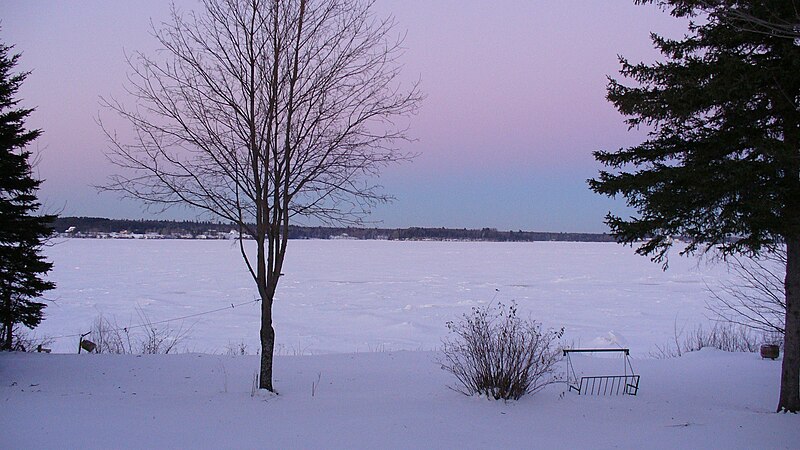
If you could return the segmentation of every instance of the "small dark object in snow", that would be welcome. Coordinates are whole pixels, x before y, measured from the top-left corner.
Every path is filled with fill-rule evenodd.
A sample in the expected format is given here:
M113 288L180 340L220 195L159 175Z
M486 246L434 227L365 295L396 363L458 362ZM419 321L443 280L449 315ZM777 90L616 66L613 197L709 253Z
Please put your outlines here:
M85 339L81 341L80 346L83 349L90 353L94 351L97 347L96 344L91 341Z
M765 359L768 358L774 360L779 357L780 350L778 345L772 344L763 344L760 348L760 353L761 357Z

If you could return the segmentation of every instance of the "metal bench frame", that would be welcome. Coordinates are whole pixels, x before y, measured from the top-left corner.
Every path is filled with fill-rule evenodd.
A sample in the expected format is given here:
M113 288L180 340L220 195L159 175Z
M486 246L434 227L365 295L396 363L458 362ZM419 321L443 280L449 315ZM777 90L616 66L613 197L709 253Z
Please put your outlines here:
M575 390L580 395L637 395L639 386L639 380L640 376L635 373L631 364L629 356L630 351L626 348L604 348L596 349L563 349L563 356L566 357L568 366L567 375L567 383L569 387L569 391ZM610 352L618 352L624 354L624 374L618 375L583 376L578 380L570 356L571 353L608 353Z

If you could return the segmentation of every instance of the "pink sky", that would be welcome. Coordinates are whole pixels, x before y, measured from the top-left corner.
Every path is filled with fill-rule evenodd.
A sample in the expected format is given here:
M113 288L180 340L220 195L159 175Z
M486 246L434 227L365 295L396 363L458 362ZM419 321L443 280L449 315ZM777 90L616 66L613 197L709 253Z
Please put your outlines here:
M422 226L473 227L559 231L605 231L603 216L610 209L619 211L623 204L591 193L584 182L599 170L590 153L596 149L614 149L639 142L643 133L628 133L622 118L605 99L606 75L617 75L617 53L636 61L657 58L648 37L650 31L680 37L686 26L653 6L635 6L631 0L575 1L466 1L378 0L374 8L379 15L394 14L400 31L407 30L404 76L410 82L420 78L427 97L411 125L411 134L419 140L405 146L421 156L414 162L387 170L381 181L399 200L376 211L373 218L390 227ZM104 159L105 142L95 119L113 120L98 104L99 95L124 98L123 86L127 70L124 52L135 50L154 51L155 43L149 34L149 21L165 20L168 2L157 0L122 1L36 2L7 0L0 4L1 39L23 53L19 69L33 70L22 89L23 104L37 108L27 125L45 130L36 145L42 152L39 174L46 180L39 195L49 207L63 210L61 214L136 218L152 216L135 203L97 192L90 186L102 184L115 169ZM196 217L191 212L175 211L165 217ZM177 4L190 9L195 1L182 1Z

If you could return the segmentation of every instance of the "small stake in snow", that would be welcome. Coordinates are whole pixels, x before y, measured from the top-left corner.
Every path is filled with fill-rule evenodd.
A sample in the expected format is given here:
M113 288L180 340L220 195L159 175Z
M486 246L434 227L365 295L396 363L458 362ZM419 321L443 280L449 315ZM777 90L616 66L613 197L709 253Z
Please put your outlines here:
M312 383L311 396L314 397L319 386L321 378L321 372L318 372L318 376L316 381L314 383L312 380Z

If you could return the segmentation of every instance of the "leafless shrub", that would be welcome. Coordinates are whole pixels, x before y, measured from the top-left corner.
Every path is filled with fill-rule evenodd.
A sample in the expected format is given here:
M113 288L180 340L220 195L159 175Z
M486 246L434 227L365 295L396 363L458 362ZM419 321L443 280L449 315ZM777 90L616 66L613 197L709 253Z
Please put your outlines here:
M184 329L182 324L177 328L173 328L166 324L154 324L144 312L139 308L138 313L140 317L144 336L139 345L139 353L144 354L168 354L175 351L177 347L188 335L190 329Z
M534 394L555 380L553 373L562 353L555 343L563 336L563 330L543 330L540 324L531 319L524 320L518 317L516 303L507 307L501 303L496 307L473 308L471 314L465 314L460 322L447 322L451 335L443 340L441 367L455 376L459 385L453 389L466 395L480 394L495 399L518 399L528 393Z
M722 322L716 322L710 329L701 325L683 336L683 329L679 333L676 326L673 342L660 346L656 345L656 350L650 353L651 357L661 359L679 357L686 353L699 350L703 348L715 348L729 352L757 352L762 342L774 342L774 337L765 333L761 333L741 324Z
M121 327L117 324L116 319L109 319L102 315L96 317L92 326L90 334L92 341L96 344L95 353L122 354L129 354L133 353L133 347L129 330L125 327Z
M668 359L680 357L682 354L679 348L668 343L664 345L660 345L656 344L655 350L650 351L649 354L650 357L656 359Z
M47 336L38 336L28 328L24 327L15 327L13 334L13 338L11 351L32 352L36 352L37 348L50 346L55 340Z
M225 354L228 356L243 356L248 355L248 345L243 341L237 342L239 343L230 342L226 345L225 350Z
M304 356L313 354L310 344L303 344L299 339L297 345L288 345L281 343L276 343L274 351L275 355L282 356Z
M760 348L761 337L748 327L732 323L717 322L709 329L699 326L693 331L689 333L684 341L683 352L697 351L703 348L715 348L729 352L756 352Z
M90 334L92 342L96 344L95 353L124 354L167 354L176 350L179 344L183 342L189 334L190 328L184 329L182 325L177 328L170 327L167 323L153 323L142 309L137 309L141 323L136 325L124 326L119 326L115 318L109 319L102 315L97 317L94 322Z

